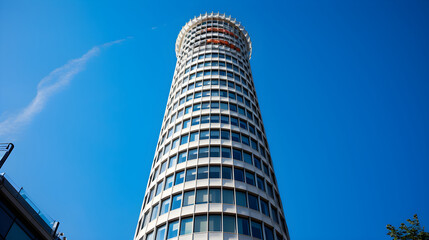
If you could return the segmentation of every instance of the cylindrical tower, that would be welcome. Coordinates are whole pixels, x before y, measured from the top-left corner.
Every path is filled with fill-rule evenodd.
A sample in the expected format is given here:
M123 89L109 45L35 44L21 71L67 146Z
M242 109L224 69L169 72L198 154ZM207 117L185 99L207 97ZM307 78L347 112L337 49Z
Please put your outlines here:
M195 239L243 239L290 240L286 224L268 145L256 95L249 62L252 50L250 37L241 24L229 16L214 13L201 15L189 21L182 29L176 41L176 49L177 63L154 159L135 234L135 240Z

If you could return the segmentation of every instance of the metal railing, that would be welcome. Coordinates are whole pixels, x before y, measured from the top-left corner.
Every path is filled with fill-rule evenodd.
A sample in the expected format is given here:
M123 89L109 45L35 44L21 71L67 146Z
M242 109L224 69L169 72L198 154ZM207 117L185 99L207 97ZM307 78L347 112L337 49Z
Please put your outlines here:
M2 151L4 153L0 160L0 168L1 168L8 157L14 148L14 145L11 143L0 143L0 155Z

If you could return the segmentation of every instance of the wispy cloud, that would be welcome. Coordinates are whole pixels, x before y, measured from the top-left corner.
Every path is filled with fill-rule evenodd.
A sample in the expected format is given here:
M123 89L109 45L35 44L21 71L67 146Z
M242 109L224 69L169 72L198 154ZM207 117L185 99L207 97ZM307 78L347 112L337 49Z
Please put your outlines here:
M28 105L17 113L8 117L4 120L0 122L0 136L2 136L14 133L22 127L30 122L45 106L51 96L70 83L74 76L83 70L88 61L99 53L102 49L124 41L127 39L121 39L93 47L79 58L73 59L64 65L56 69L51 72L38 83L36 95Z

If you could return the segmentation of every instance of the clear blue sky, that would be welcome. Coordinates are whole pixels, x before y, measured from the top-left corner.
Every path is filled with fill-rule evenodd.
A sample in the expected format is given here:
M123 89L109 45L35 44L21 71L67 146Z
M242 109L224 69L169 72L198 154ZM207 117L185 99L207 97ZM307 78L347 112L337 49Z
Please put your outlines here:
M253 42L252 70L292 240L387 239L385 225L401 223L417 212L423 225L429 226L429 0L299 1L122 1L112 0L12 1L0 0L0 122L6 121L22 111L35 98L38 83L52 71L81 56L95 46L121 39L127 40L101 49L70 82L50 96L41 109L25 123L0 136L0 142L14 141L16 148L2 169L27 191L38 205L51 216L61 222L60 228L71 239L131 239L134 233L159 132L175 64L174 44L181 27L191 18L206 11L225 12L240 20L249 32Z

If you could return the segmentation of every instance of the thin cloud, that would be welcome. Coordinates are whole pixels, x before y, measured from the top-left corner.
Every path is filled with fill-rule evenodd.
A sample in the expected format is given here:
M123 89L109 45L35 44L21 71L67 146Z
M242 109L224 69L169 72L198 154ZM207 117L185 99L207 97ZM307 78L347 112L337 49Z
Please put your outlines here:
M30 122L45 106L51 96L70 83L74 76L83 70L88 61L99 53L102 49L124 41L127 39L121 39L93 47L79 58L73 59L64 65L54 70L40 81L37 87L37 94L28 105L16 114L13 115L0 122L0 136L14 133L22 127Z

